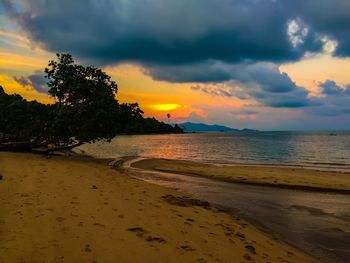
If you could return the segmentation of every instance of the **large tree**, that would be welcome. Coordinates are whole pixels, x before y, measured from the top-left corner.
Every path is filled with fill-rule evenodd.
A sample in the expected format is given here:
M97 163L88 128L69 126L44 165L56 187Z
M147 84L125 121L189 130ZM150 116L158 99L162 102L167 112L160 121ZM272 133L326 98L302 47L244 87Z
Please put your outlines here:
M75 143L80 144L97 140L104 139L111 140L116 134L117 124L115 120L118 113L118 101L116 100L117 88L117 84L104 72L100 69L92 66L85 67L75 63L71 55L67 54L57 54L57 60L50 61L48 66L45 70L46 76L48 80L49 93L56 101L53 107L56 114L50 127L50 135L49 142L55 144L70 144Z

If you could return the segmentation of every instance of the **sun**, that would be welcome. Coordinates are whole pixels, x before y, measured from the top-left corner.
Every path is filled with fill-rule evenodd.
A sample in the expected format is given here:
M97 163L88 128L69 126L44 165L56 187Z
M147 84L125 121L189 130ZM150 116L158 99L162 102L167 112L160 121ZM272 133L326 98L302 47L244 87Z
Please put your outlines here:
M165 111L174 110L179 108L182 106L179 104L157 104L153 105L153 107L155 110L161 111Z

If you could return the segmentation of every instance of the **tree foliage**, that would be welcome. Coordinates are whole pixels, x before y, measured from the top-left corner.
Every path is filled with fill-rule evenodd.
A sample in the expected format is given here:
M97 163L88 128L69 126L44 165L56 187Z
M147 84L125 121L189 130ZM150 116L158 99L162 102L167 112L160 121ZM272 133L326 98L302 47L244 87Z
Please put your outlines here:
M51 60L45 71L48 81L49 93L56 101L55 107L56 115L52 122L52 127L50 142L70 143L74 140L83 143L103 139L111 140L115 135L117 126L115 119L118 113L118 102L115 98L117 91L117 84L104 72L100 69L90 66L86 67L76 64L70 54L57 55L57 61Z
M119 106L118 123L119 124L118 129L118 133L127 134L140 134L173 133L179 133L183 132L181 128L177 125L173 127L170 125L163 123L165 122L160 122L154 118L143 118L143 112L137 103L128 104L130 103L124 103Z
M4 134L8 134L14 136L19 140L26 140L29 138L33 141L37 140L38 138L43 137L46 132L48 132L48 125L50 117L51 109L50 111L51 106L49 105L42 104L36 101L29 102L24 99L19 95L15 94L11 95L6 94L0 85L0 132Z

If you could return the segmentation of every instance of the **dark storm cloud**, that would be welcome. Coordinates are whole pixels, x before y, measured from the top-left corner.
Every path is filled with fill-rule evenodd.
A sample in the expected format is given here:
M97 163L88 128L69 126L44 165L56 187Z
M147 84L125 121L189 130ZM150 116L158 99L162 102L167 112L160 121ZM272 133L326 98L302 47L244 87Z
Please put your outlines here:
M248 63L238 64L226 64L217 61L215 62L211 61L211 62L193 65L178 66L149 66L149 74L159 80L174 82L205 82L209 83L216 82L223 82L231 80L237 80L243 83L252 82L256 82L263 86L263 90L274 92L287 92L292 90L296 86L286 73L281 73L277 65L270 63L258 63L252 64Z
M295 60L301 57L305 51L319 51L322 47L322 43L316 36L317 28L309 28L308 33L300 41L297 47L292 46L287 31L287 25L290 20L296 19L299 15L304 16L302 12L304 6L291 0L278 1L240 0L224 0L219 2L215 0L181 0L177 1L169 0L138 0L132 1L114 0L104 0L100 1L92 0L77 1L65 0L57 1L53 0L39 1L33 0L27 2L27 6L20 12L14 13L13 16L28 33L34 41L41 43L48 49L55 52L60 51L70 52L80 57L101 64L109 64L124 61L135 61L147 64L182 64L206 61L211 59L229 62L234 62L246 60L261 61L280 61ZM311 23L316 19L317 15L312 13ZM315 3L308 8L316 8Z
M194 64L182 65L156 65L148 66L148 74L157 80L161 80L173 82L203 82L201 83L209 82L222 82L227 81L232 79L232 69L233 65L225 64L218 62L210 61L210 62Z
M30 86L37 91L41 93L48 93L48 88L46 84L46 80L42 73L40 72L41 73L36 73L31 75L27 77L22 77L24 76L18 77L14 77L14 80L23 86Z
M294 12L319 34L322 35L326 35L332 38L338 42L338 46L336 52L337 55L342 56L350 56L350 1L346 0L304 0L302 1L294 1L299 3L294 5Z
M11 7L18 6L18 1L0 0L1 4L11 12L13 17L32 39L54 52L60 51L72 53L80 58L99 64L111 64L124 61L135 61L147 64L164 64L169 65L202 62L210 59L228 62L247 61L245 60L279 62L299 59L306 51L320 51L323 44L320 37L325 36L338 42L337 55L350 56L350 0L306 0L302 1L286 0L224 0L220 1L212 0L136 0L132 1L118 0L86 0L82 1L60 0L27 0L20 11ZM288 24L292 21L297 21L297 27L288 33ZM292 36L295 46L291 42Z

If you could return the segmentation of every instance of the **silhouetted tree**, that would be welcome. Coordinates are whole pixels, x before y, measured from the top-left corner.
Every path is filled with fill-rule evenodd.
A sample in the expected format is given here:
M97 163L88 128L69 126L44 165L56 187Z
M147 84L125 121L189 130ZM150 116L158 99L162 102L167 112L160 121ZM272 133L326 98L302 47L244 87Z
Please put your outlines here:
M110 140L115 136L117 129L117 125L115 119L118 113L118 102L115 97L117 93L117 84L104 72L100 69L90 66L86 67L74 63L71 55L67 54L57 54L57 61L51 60L45 71L48 80L49 94L58 101L54 106L56 115L51 124L50 136L46 139L51 143L55 145L77 143L79 144L104 139Z
M168 123L169 125L170 121L170 117L171 117L170 113L167 113Z

